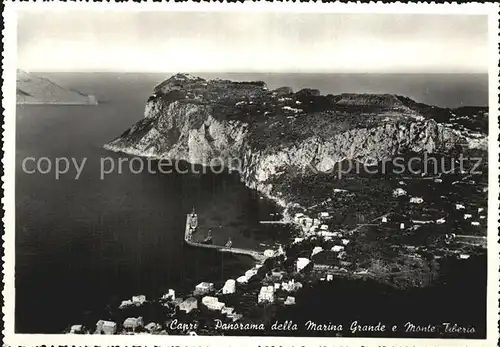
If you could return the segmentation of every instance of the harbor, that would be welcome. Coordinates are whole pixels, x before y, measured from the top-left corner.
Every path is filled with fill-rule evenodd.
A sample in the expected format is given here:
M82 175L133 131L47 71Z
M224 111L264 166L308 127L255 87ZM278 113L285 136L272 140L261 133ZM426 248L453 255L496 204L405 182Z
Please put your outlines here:
M247 249L237 248L226 245L224 246L204 243L196 242L192 240L192 233L196 230L197 226L197 215L194 211L187 214L186 218L185 233L184 240L189 246L210 249L216 250L220 252L233 253L233 254L244 255L252 257L258 263L262 264L267 258L263 253L256 251Z

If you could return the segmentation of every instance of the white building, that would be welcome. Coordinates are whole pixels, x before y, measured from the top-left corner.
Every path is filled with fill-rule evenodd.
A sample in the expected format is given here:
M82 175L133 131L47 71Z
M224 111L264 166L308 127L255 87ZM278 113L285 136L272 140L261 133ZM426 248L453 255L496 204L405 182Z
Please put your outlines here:
M261 287L261 289L258 295L258 303L270 302L270 303L274 302L274 286L270 285L271 286L265 286Z
M289 292L293 292L298 290L302 288L302 284L300 282L296 282L292 279L287 282L282 282L281 284L281 288L285 291Z
M245 284L248 283L248 278L245 276L241 276L237 278L237 283L241 284Z
M136 317L138 318L132 317L128 317L123 323L123 328L128 329L132 329L134 330L138 328L143 326L143 318L141 317Z
M387 221L387 217L383 216L385 217L382 217L382 223L387 223L388 219Z
M304 218L304 214L302 213L297 213L296 215L295 213L294 220L296 222L300 222L301 219Z
M479 226L481 224L478 222L474 221L470 223L472 224L471 225L475 226Z
M287 305L294 305L295 303L295 297L291 296L288 296L285 301L284 304Z
M480 213L484 211L484 208L480 207L479 209L478 207L478 213Z
M234 309L233 307L229 307L225 306L226 307L222 308L221 313L222 314L228 315L229 316L233 314L234 314Z
M197 299L193 297L190 297L180 303L179 308L180 311L185 311L183 312L189 313L193 310L198 308L198 304Z
M319 246L315 247L314 248L312 251L311 257L323 251L323 248Z
M225 294L231 294L235 293L236 289L236 281L232 279L228 279L225 283L224 287L222 289L222 293Z
M342 239L342 243L344 246L350 243L350 240L346 239Z
M400 228L401 230L405 228L405 224L404 223L400 223Z
M465 220L470 218L473 216L470 214L464 214L464 218Z
M419 197L411 197L410 199L410 203L420 204L423 203L424 199L423 201L423 198Z
M162 297L163 300L175 300L175 290L171 289L170 290L169 288L168 293L164 294Z
M96 333L99 334L103 333L104 334L111 335L116 333L117 325L116 323L111 321L99 320L96 325Z
M344 250L344 246L338 245L334 245L331 249L331 251L336 252L340 252Z
M275 254L279 257L279 256L284 255L286 256L284 249L283 249L282 245L279 245L279 247Z
M456 204L455 207L456 205L456 210L458 210L465 209L465 206L461 204Z
M310 262L311 261L307 258L298 258L296 262L296 271L299 272L307 266Z
M250 269L245 272L245 277L247 277L247 279L250 279L257 274L257 270L255 269Z
M214 290L214 284L209 282L202 282L195 286L195 295L202 295L207 294L212 291Z
M303 241L303 238L295 238L293 243L299 243Z
M393 196L396 197L403 196L407 194L407 193L404 189L400 188L395 188L397 189L393 190Z
M264 252L264 256L268 258L271 258L275 256L275 251L271 249L266 249Z
M145 330L146 330L151 333L152 332L160 329L162 327L159 324L154 322L150 322L144 326Z
M321 212L318 214L318 218L322 219L329 218L330 216L328 212Z
M459 257L461 259L468 259L470 256L471 255L465 254L460 254Z
M445 218L441 218L437 220L436 219L436 224L442 224L446 222Z
M83 325L72 325L70 328L70 332L68 333L72 334L75 334L82 333L83 329Z
M206 296L202 298L202 302L209 310L213 310L220 311L225 307L225 303L221 302L218 301L218 298L210 296Z
M320 231L316 234L319 236L323 237L327 238L325 237L330 237L330 238L335 236L335 232L324 231Z
M132 303L138 306L143 305L146 300L146 299L145 295L137 295L132 297Z
M133 305L133 304L132 300L126 300L122 301L119 307L121 309L128 307Z
M328 281L332 281L333 279L333 275L331 274L327 274L326 279Z
M329 212L323 211L324 212L319 212L317 215L318 219L322 219L330 217L329 216Z
M323 231L327 231L329 229L328 225L324 224L323 223L320 227L320 230Z

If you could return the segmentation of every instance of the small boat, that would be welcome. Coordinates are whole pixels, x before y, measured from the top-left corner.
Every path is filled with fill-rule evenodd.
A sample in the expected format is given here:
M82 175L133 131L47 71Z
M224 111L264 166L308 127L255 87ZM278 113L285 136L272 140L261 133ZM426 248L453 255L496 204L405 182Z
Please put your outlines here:
M209 230L208 233L207 237L202 241L202 244L212 244L213 242L213 240L211 230Z
M225 246L225 247L230 248L232 247L232 242L230 237Z
M197 228L198 224L198 218L194 208L194 206L192 212L190 215L190 228L194 230L195 229Z

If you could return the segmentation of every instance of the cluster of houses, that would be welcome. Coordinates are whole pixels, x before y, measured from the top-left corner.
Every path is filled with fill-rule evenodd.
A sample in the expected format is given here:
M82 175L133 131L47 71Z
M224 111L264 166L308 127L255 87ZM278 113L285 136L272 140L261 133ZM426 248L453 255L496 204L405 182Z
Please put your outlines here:
M134 332L140 329L152 333L161 329L161 325L155 322L151 322L145 325L142 317L129 317L124 320L122 326L126 333L128 331ZM103 320L99 320L96 325L96 329L94 334L99 334L112 335L117 333L117 323L112 321ZM81 333L82 329L81 325L71 327L70 333Z
M293 219L295 223L301 227L304 234L304 236L308 236L315 235L325 237L340 237L342 236L340 232L330 232L328 226L325 222L331 218L329 212L319 212L317 218L311 218L307 216L302 213L296 213ZM302 240L298 237L294 242L299 242Z
M306 237L311 236L315 236L319 237L324 241L330 241L334 239L338 239L340 244L336 244L331 247L330 251L336 254L338 259L343 259L346 255L344 247L350 243L350 240L344 236L342 232L338 231L330 231L327 223L326 225L327 220L331 219L331 215L327 211L318 213L318 218L314 219L308 217L301 213L297 213L294 217L294 221L302 227ZM299 258L297 261L297 273L309 263L306 262L307 258ZM311 259L316 255L324 251L323 247L317 246L312 250ZM294 243L301 243L305 238L295 238Z
M202 296L201 303L209 310L213 311L217 311L226 316L226 317L235 321L239 320L243 315L236 313L233 307L228 307L224 302L220 301L218 297L211 295L206 295L215 292L214 284L209 282L202 282L196 286L193 295L197 295ZM236 293L236 281L233 279L228 279L225 283L221 291L223 295L228 295ZM195 300L195 298L191 298Z
M131 296L133 297L129 300L126 300L122 301L119 307L121 309L126 308L132 306L142 306L146 301L146 296L144 295L139 295L135 296Z
M280 288L284 291L293 292L303 287L299 282L294 283L286 282L281 283L275 283L270 285L266 285L262 286L258 294L258 303L261 304L270 303L274 303L277 297L278 292ZM284 305L295 305L295 297L293 296L287 295L284 301Z
M465 213L467 207L463 204L457 203L455 205L455 209L457 210L461 210L465 211L463 216L464 220L471 220L470 223L473 226L480 226L480 222L476 220L472 220L473 216L472 213ZM480 206L477 210L478 218L481 219L486 219L486 215L484 213L484 208Z
M465 211L471 212L470 209L466 208L465 204L461 203L455 203L455 210L464 210L463 220L470 220L470 226L480 226L480 222L477 220L473 220L473 213L465 213ZM442 217L434 220L424 220L426 221L418 220L411 220L411 223L416 224L442 224L446 223L446 218ZM395 188L392 193L393 197L407 196L407 191L401 188ZM421 197L416 197L410 196L409 202L413 204L422 204L425 200ZM479 207L477 209L478 219L486 219L486 215L483 213L485 208ZM405 229L405 224L400 222L400 229ZM387 216L382 219L383 224L387 222ZM436 178L435 182L441 182L442 180ZM402 180L399 184L405 184ZM445 196L441 196L441 198L445 198Z

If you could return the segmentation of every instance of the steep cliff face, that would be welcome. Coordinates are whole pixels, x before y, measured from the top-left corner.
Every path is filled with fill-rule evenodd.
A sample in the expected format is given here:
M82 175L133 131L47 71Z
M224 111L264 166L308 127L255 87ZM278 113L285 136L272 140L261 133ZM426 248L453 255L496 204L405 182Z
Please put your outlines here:
M306 175L312 172L326 172L343 160L356 160L360 161L388 159L399 153L416 152L439 152L451 150L464 140L460 132L437 122L428 113L422 113L418 107L412 108L412 101L406 98L390 95L361 95L351 94L321 96L316 90L304 90L294 93L285 88L270 92L262 82L234 82L218 80L210 81L178 73L155 88L155 92L146 104L145 118L110 143L105 148L141 156L164 157L205 165L223 165L239 171L243 182L267 195L271 195L272 187L269 182L278 175L289 173Z

